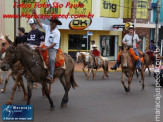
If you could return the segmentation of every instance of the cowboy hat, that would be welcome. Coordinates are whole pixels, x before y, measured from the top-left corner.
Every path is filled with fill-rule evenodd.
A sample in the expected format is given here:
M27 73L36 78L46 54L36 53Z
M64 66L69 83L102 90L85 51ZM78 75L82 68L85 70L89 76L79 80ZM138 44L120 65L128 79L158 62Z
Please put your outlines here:
M97 48L97 46L95 44L91 47L93 48Z
M48 20L59 25L62 25L62 22L60 21L59 20L56 16L53 20L53 18L49 19Z

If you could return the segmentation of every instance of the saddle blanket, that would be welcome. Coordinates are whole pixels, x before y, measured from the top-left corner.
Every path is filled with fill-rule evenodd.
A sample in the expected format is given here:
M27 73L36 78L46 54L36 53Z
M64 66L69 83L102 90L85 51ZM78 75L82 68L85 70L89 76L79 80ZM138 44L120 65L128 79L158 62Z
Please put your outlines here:
M55 62L55 68L65 68L65 60L64 55L61 49L59 49L58 48L56 57ZM49 55L48 50L41 52L40 50L40 53L43 59L45 66L45 68L49 67ZM45 48L45 45L42 45L41 48Z

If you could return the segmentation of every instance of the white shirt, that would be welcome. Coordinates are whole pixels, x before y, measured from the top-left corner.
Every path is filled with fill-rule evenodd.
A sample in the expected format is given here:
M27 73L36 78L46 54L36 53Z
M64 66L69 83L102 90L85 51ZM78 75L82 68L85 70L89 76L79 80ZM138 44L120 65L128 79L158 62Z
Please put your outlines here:
M58 28L55 28L51 33L50 30L50 26L48 25L46 25L42 23L42 27L45 32L46 32L45 39L45 46L49 47L51 44L56 43L56 45L52 48L57 49L58 49L60 44L60 30L59 32Z
M134 36L127 34L126 34L123 39L123 42L127 42L128 47L129 46L133 46L134 49L135 47L136 49L136 43L140 40L137 34L134 34ZM133 45L132 44L132 37L133 39Z

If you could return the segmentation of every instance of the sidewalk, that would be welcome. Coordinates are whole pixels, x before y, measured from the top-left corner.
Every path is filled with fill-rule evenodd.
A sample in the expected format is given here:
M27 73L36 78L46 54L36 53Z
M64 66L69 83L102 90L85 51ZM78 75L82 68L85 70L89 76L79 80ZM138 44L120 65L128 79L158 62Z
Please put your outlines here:
M76 63L75 61L75 71L78 72L82 72L83 64L84 63ZM115 72L115 70L111 70L110 67L112 67L115 63L115 61L109 61L109 72ZM153 71L154 71L154 67L153 69L152 65L150 65L150 70ZM117 71L121 71L121 67L119 67L116 71L117 73ZM103 69L101 68L99 69L97 70L99 71L103 71ZM87 71L87 68L84 69ZM146 70L147 72L147 69Z

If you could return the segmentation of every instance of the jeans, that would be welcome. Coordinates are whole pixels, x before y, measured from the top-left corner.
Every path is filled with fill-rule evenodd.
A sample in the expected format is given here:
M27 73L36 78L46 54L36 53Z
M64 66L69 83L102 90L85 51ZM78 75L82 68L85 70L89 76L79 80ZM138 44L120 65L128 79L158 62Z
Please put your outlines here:
M141 67L140 57L138 52L137 49L138 48L133 48L133 49L137 56L139 56L138 65L136 62L136 67L139 67L137 66Z
M52 48L48 50L49 54L49 60L50 70L50 74L49 75L53 78L55 66L55 60L57 52L57 49Z

